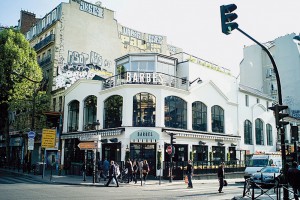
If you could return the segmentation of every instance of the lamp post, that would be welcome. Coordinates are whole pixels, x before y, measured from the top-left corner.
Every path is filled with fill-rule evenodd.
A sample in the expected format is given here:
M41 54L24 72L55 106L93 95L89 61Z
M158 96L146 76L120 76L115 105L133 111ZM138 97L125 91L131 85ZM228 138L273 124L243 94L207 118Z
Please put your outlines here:
M93 184L95 184L96 180L96 149L93 149ZM100 127L100 123L98 119L95 123L94 121L94 125L96 129L97 133L98 136L98 131ZM97 142L98 144L98 141Z
M162 176L161 172L162 168L161 162L161 154L162 150L159 144L159 148L158 151L159 153L158 154L160 157L158 157L158 160L160 168L159 171L160 169L159 183L160 186L161 184L161 174Z

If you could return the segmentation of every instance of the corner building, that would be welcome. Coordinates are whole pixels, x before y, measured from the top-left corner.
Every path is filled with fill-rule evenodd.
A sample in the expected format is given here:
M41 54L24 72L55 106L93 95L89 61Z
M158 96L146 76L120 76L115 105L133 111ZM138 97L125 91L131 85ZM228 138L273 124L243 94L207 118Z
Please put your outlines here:
M170 134L175 134L174 154L173 161L178 169L190 159L194 160L194 164L200 169L211 168L218 165L221 161L225 161L229 168L238 165L243 169L246 153L250 154L255 150L273 152L276 148L274 142L261 142L268 140L275 140L276 134L274 127L267 137L265 126L275 127L272 112L267 111L266 104L272 99L264 95L255 93L248 88L239 85L237 79L230 75L226 70L195 57L182 53L171 56L155 53L131 53L116 59L115 75L104 80L79 80L65 91L65 101L64 128L62 136L63 156L62 162L75 159L72 149L80 143L80 137L96 135L100 136L97 150L101 160L107 159L121 162L125 160L126 156L134 160L149 160L152 175L159 175L158 166L160 155L162 155L164 174L167 173L170 157L166 151L170 143ZM262 143L257 147L245 150L242 131L249 130L245 126L247 120L252 121L258 120L260 126L256 127L256 122L251 133L251 140L258 140ZM261 99L248 109L244 101L238 98L245 93L253 98ZM82 160L83 151L74 152ZM100 122L100 127L96 128L94 122ZM90 131L85 127L91 126ZM236 166L233 170L239 170Z
M191 158L200 170L217 166L220 161L224 161L230 166L244 166L245 155L261 151L275 152L276 131L273 113L267 110L267 105L273 101L270 97L252 88L240 85L240 80L230 75L230 71L214 64L182 52L182 49L168 44L166 36L140 32L120 24L114 18L114 12L97 4L93 4L79 0L70 0L69 3L62 3L53 9L35 24L31 28L25 35L37 52L38 60L47 83L45 89L52 94L51 111L63 116L63 130L60 134L61 144L61 153L57 153L57 162L74 174L78 174L85 156L83 150L77 146L86 138L97 136L97 158L113 160L122 163L128 155L131 159L148 159L152 175L158 175L159 163L162 162L165 174L171 157L165 152L170 143L170 134L175 134L174 154L173 161L178 169ZM92 162L93 152L88 149L87 154L88 164ZM248 95L249 103L243 97Z

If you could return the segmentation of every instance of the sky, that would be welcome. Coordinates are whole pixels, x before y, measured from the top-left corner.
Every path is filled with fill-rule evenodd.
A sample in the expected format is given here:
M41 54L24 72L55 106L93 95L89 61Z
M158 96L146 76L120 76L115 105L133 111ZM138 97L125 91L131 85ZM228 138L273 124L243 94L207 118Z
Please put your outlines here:
M239 64L243 58L243 47L255 44L255 43L235 29L230 35L223 34L221 30L220 10L220 6L234 3L238 7L234 12L239 15L235 21L239 24L239 28L257 40L262 43L273 40L281 36L293 33L299 34L300 30L300 0L212 0L101 0L102 6L114 11L116 20L122 25L141 32L167 36L167 42L172 45L182 48L184 52L188 53L195 56L231 70L233 75L238 76L239 72ZM62 2L69 2L69 0L0 0L0 26L6 26L17 25L21 9L35 13L37 17L42 17ZM98 0L85 0L94 4Z

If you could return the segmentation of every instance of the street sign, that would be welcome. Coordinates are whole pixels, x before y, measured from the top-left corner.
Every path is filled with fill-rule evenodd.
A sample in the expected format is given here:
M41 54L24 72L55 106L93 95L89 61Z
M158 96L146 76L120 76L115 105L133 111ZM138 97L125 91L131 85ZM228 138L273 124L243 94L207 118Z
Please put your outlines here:
M34 139L36 134L34 133L36 132L31 131L29 132L28 133L28 138L30 138Z
M170 156L172 153L172 146L168 146L167 148L167 152Z
M43 129L42 136L42 148L54 148L56 143L56 130L54 129Z
M78 146L81 150L96 149L98 145L97 146L97 142L82 142L78 144Z
M28 138L28 150L34 150L34 138Z

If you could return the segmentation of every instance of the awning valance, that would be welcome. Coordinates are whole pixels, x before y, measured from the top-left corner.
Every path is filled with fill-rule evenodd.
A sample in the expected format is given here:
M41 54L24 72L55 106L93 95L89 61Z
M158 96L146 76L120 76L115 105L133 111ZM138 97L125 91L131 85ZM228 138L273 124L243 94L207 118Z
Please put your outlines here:
M123 128L119 128L121 129L114 129L100 130L86 131L78 132L64 133L61 135L61 139L67 139L78 138L86 136L99 135L101 135L101 137L110 136L114 136L121 135L124 130L126 130Z

